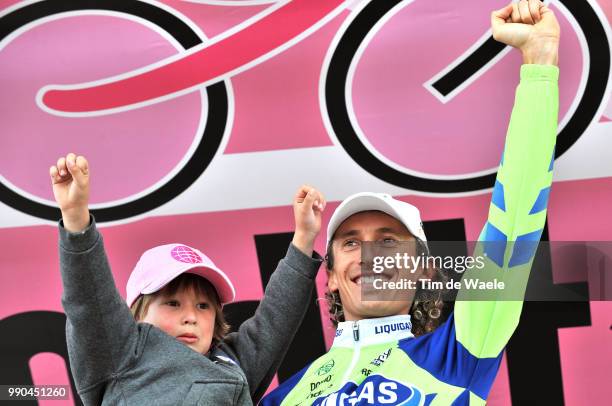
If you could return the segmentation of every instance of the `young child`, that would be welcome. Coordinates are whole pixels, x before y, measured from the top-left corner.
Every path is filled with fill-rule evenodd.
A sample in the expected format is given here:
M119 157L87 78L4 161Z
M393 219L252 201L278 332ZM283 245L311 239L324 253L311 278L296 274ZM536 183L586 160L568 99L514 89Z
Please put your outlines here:
M325 200L319 191L303 185L294 197L295 235L286 255L271 277L264 296L254 316L242 324L237 332L227 334L228 327L223 319L222 304L234 300L234 289L228 277L202 252L182 244L172 244L155 247L144 253L130 276L127 288L127 305L117 292L103 246L102 238L88 209L90 175L86 158L69 154L50 168L54 196L62 212L59 228L60 262L64 290L62 300L67 317L67 341L71 367L78 392L84 404L133 405L250 405L261 398L275 373L304 315L314 284L314 278L322 260L313 250L314 240L320 229Z

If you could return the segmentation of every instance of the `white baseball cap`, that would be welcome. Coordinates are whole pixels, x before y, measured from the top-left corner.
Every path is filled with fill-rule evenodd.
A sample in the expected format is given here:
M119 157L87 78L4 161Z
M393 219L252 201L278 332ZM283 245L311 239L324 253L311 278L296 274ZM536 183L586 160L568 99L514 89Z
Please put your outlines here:
M381 211L395 218L405 225L408 230L418 239L425 242L427 241L423 228L419 210L414 206L408 203L398 200L387 194L383 193L363 192L348 196L336 209L332 215L328 225L326 246L328 246L336 230L346 219L354 214L365 211Z
M177 277L184 273L190 273L198 275L209 281L216 290L222 304L232 302L235 297L235 289L229 278L201 251L183 244L168 244L149 249L143 253L131 274L127 283L127 303L130 307L141 294L150 294L160 290Z

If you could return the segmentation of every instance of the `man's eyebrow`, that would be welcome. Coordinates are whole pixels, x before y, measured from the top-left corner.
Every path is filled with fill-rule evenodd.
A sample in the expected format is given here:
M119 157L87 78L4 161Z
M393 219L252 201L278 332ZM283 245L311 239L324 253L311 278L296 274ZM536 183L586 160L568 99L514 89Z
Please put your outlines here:
M401 232L400 230L393 228L387 227L383 227L376 230L376 231L380 233L387 233L400 234Z
M334 239L340 239L348 237L351 237L359 235L362 231L355 229L351 229L353 230L348 230L339 234L334 237ZM395 234L397 235L402 234L402 230L396 228L388 227L383 227L376 229L377 234L378 233L390 233Z
M408 230L402 227L401 228L395 227L383 227L376 230L376 231L381 234L392 234L397 237L402 238L406 238L407 235L409 239L415 236Z
M352 230L348 230L342 233L335 236L334 239L339 239L354 236L359 235L359 230L353 229Z

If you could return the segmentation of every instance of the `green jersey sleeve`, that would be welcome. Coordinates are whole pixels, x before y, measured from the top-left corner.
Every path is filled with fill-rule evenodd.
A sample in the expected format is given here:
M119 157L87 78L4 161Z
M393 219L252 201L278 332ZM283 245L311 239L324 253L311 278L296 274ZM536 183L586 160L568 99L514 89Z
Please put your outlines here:
M522 307L522 295L525 289L534 255L545 223L548 198L551 184L558 114L558 67L549 65L523 65L507 134L505 146L493 191L487 220L474 251L474 256L481 255L484 259L484 268L467 270L462 280L499 281L504 282L504 292L496 293L486 292L486 300L476 298L474 292L468 292L463 282L454 308L457 339L470 353L479 358L496 357L502 351L518 324Z

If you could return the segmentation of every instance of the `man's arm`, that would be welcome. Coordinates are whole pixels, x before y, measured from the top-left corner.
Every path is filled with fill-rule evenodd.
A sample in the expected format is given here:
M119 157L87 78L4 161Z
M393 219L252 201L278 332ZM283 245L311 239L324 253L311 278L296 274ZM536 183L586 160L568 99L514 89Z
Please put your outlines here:
M524 1L512 4L492 14L493 35L496 40L516 47L522 52L524 64L521 68L521 80L516 92L515 102L508 130L504 152L494 188L488 219L479 239L474 256L486 254L485 269L473 269L464 275L464 279L496 280L506 283L506 290L497 297L488 292L485 301L475 301L474 294L460 290L455 307L455 323L457 338L470 353L479 358L498 357L518 324L522 305L522 298L537 245L544 227L549 190L551 185L558 112L558 69L556 65L558 59L559 27L552 11L536 0Z

